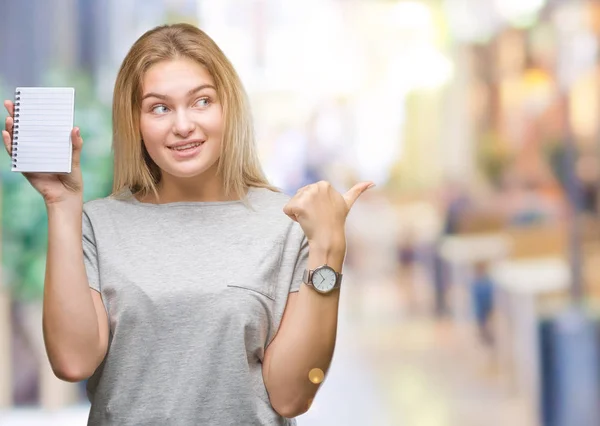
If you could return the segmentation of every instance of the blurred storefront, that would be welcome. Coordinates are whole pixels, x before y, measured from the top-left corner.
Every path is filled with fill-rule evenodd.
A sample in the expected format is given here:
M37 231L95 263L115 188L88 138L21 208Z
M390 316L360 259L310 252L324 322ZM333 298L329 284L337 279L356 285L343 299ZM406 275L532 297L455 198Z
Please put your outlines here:
M77 121L84 123L86 199L104 196L110 189L110 98L117 67L131 44L144 30L164 22L187 21L198 25L214 38L237 68L252 101L260 155L272 183L291 194L304 185L325 178L342 191L361 178L377 182L375 194L365 193L348 225L348 268L356 278L350 303L372 320L387 308L395 310L396 297L419 313L415 335L392 334L399 348L411 350L410 342L435 358L437 349L435 325L450 323L448 335L455 340L459 357L488 350L500 366L496 387L525 401L523 425L538 426L542 420L543 371L537 328L545 317L565 309L577 295L588 305L595 306L600 296L600 224L598 220L600 181L600 0L447 0L443 1L289 0L188 0L116 1L68 0L50 14L46 7L34 8L33 1L10 3L7 14L0 15L0 35L9 32L28 46L16 53L15 43L0 44L0 52L16 59L0 71L0 93L9 99L14 85L73 84L77 91ZM2 241L3 281L0 291L0 407L37 405L53 409L86 400L82 387L57 382L49 371L42 344L40 322L45 248L43 207L37 196L18 175L3 172ZM496 340L493 346L473 338L472 285L480 271L494 277L499 288L493 330ZM364 353L383 353L390 347L369 337L380 336L377 323L374 331L363 324ZM401 399L418 387L409 372L397 380L405 385ZM469 424L441 418L435 425ZM405 318L392 311L390 316L401 325ZM49 22L35 26L47 14ZM23 64L35 64L22 73ZM398 354L385 353L393 361Z

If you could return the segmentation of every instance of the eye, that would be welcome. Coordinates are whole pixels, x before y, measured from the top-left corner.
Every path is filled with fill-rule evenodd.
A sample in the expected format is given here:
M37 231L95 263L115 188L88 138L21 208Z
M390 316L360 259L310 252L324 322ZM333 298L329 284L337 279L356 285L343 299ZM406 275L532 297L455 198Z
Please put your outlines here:
M195 105L201 107L206 107L210 105L210 99L206 97L202 98L200 98L196 103Z
M162 104L158 105L156 105L152 107L151 111L156 114L164 114L170 110L164 105Z

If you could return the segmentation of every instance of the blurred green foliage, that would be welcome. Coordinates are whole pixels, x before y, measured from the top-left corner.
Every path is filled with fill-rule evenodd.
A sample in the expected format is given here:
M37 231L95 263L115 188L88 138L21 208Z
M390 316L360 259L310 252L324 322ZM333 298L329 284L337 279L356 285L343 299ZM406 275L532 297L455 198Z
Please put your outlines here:
M28 300L42 298L47 245L47 214L42 198L21 174L10 172L10 157L2 154L0 162L0 174L2 181L2 264L3 272L2 283L9 287L14 299L19 300ZM75 88L75 125L80 127L84 142L81 160L84 182L84 201L106 196L110 193L112 185L111 120L111 106L99 102L90 76L82 73L67 73L60 71L50 71L43 82L43 86L67 86ZM12 99L14 88L3 88L0 81L0 93L3 99Z

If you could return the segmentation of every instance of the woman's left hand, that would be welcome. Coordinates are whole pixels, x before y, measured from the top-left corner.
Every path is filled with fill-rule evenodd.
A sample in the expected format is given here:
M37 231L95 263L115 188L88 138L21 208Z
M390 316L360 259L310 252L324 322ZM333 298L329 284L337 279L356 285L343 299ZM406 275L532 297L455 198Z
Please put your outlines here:
M299 189L296 194L286 205L283 210L291 219L299 223L307 238L311 248L317 247L328 251L338 249L345 251L345 221L350 210L361 194L375 185L371 182L358 183L343 195L336 191L329 182L321 181Z

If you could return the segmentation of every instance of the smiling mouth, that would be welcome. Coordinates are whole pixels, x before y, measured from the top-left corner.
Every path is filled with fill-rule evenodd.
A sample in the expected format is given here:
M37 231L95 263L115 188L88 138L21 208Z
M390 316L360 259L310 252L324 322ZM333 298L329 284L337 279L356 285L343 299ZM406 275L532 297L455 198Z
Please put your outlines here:
M176 151L184 151L193 149L203 144L203 142L195 142L184 145L183 145L172 147L167 147L170 149Z

